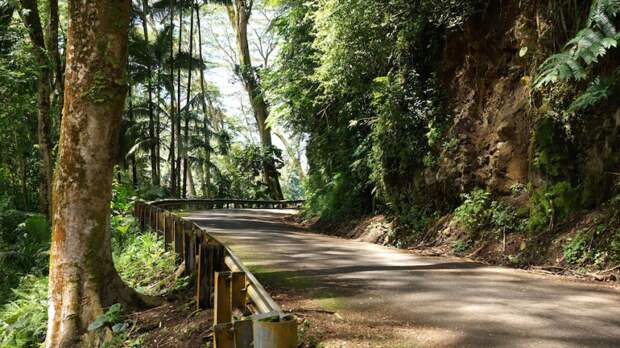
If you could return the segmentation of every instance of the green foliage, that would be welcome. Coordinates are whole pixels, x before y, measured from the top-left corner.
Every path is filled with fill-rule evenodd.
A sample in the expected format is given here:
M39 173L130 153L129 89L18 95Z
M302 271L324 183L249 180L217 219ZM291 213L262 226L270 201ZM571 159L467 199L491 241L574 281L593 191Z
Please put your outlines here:
M121 250L115 248L114 253L115 265L124 281L129 285L146 294L157 295L189 285L187 278L171 279L170 274L174 273L176 267L173 254L164 251L163 240L154 233L150 233L129 236L125 247ZM34 347L43 341L45 334L47 318L47 277L30 275L22 278L18 287L13 290L12 300L3 306L0 310L0 348ZM120 345L132 347L138 344L139 340L127 340L128 334L128 326L122 319L120 305L114 305L104 314L89 325L89 330L96 330L102 327L109 327L114 333L113 339L109 345L113 346Z
M121 317L123 309L121 304L117 303L108 308L108 309L105 313L97 317L94 321L89 324L88 329L90 331L94 331L99 329L103 327L111 327L121 322Z
M564 52L558 53L550 57L540 66L538 75L534 82L535 88L539 88L548 84L560 81L582 80L587 77L586 67L598 62L601 56L605 56L610 49L617 46L620 36L617 32L613 21L620 10L620 2L616 0L594 0L587 22L587 26L576 34L576 36L567 43Z
M614 234L610 244L611 248L610 253L611 251L611 255L614 262L620 262L620 228L617 228Z
M105 342L102 346L102 348L118 347L128 348L141 346L141 342L140 338L133 339L129 339L130 330L129 329L130 323L123 318L123 308L121 304L117 303L109 307L106 312L97 317L94 321L89 324L88 329L90 331L95 331L105 329L111 330L112 336L111 340Z
M319 212L323 220L340 220L347 217L350 217L352 213L364 210L359 201L355 200L356 194L355 187L352 187L353 180L342 173L335 173L331 179L313 172L308 179L308 186L318 188L307 191L306 202L304 207L306 215L313 215Z
M29 214L12 210L0 211L0 304L12 298L10 290L17 285L20 278L26 274L43 275L46 271L48 260L48 253L50 237L50 228L45 217L38 214Z
M256 145L249 145L233 144L230 148L228 154L221 159L220 170L214 179L217 190L217 197L230 197L244 199L271 199L269 188L263 180L263 163L270 158L275 158L277 169L281 168L282 162L282 151L275 147L268 149L264 149Z
M546 228L552 227L554 223L559 221L575 211L579 206L579 197L577 189L571 186L571 184L565 181L561 181L552 185L544 186L532 192L530 200L530 214L528 226L531 232L541 231Z
M472 233L480 229L486 223L489 216L488 211L491 205L490 193L482 189L478 188L468 193L462 195L464 202L455 210L454 215L455 219Z
M471 241L457 240L453 242L452 247L453 252L459 254L457 253L462 253L466 251L471 245Z
M491 200L491 194L484 190L478 188L468 193L463 195L464 201L454 212L454 219L465 227L470 234L469 238L476 238L476 233L485 229L496 232L495 237L502 236L509 232L522 231L525 227L525 220L518 214L516 209L511 205L503 202Z
M408 214L410 205L426 205L421 183L421 172L435 164L450 116L447 111L443 90L437 76L446 32L456 29L470 16L480 10L485 1L427 1L413 2L404 0L372 1L351 0L345 1L330 0L315 2L289 0L283 2L285 9L274 25L283 40L276 70L270 74L266 84L270 99L274 101L274 117L297 132L309 134L307 155L310 168L305 190L310 202L309 213L332 217L358 215L370 212L375 207L385 208L399 216ZM340 197L340 206L331 203L333 197ZM342 194L344 185L348 188L347 195Z
M613 262L617 260L617 250L614 249L614 242L616 237L613 232L609 236L609 227L604 224L598 224L585 230L581 230L572 238L567 241L563 248L564 260L567 264L575 266L593 266L599 268L604 267L609 261ZM607 240L611 240L611 245L608 244Z
M590 83L587 89L572 102L567 110L568 113L575 113L587 110L589 108L609 98L612 94L612 89L616 85L616 81L619 81L618 76L620 73L620 69L617 69L611 77L595 77Z
M563 249L564 257L565 261L569 264L575 265L583 263L589 256L589 247L592 241L592 236L588 233L580 232L566 244Z
M183 278L176 280L169 277L176 271L175 257L174 253L164 250L164 244L162 239L153 232L147 232L142 234L130 235L127 239L123 249L114 251L114 256L115 266L123 279L128 285L143 293L151 295L157 295L187 285L187 279Z
M18 287L13 290L13 300L0 308L0 348L22 348L35 347L42 342L45 336L47 325L47 277L27 276L22 278Z
M519 217L516 209L512 206L508 204L502 202L492 201L490 209L490 220L493 226L497 228L500 232L513 231L521 231L525 229L525 223L523 219Z
M535 150L533 162L533 166L548 177L556 179L566 176L569 165L570 151L561 123L551 118L542 118L536 124L536 128L534 134L534 146Z

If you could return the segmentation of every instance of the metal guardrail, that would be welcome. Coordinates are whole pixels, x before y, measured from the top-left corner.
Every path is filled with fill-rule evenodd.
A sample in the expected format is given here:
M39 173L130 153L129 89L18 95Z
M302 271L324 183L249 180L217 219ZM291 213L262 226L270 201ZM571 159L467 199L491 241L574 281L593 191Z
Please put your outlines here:
M225 199L170 199L151 202L136 201L134 205L134 216L138 219L142 229L148 227L163 235L167 250L171 248L177 254L177 264L185 263L185 274L194 278L197 308L214 308L214 348L297 348L297 322L293 315L284 313L254 276L234 254L231 249L199 225L175 214L173 210L247 208L299 208L304 201L260 201Z

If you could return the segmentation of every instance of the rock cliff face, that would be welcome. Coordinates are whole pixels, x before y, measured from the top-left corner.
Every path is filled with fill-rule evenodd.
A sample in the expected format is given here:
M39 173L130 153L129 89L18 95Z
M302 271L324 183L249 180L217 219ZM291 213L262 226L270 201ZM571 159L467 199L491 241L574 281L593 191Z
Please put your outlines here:
M530 86L537 66L546 57L555 52L578 30L584 19L571 17L570 13L588 14L589 1L574 2L563 7L551 1L493 1L482 13L473 17L459 30L448 37L445 47L443 81L448 92L453 121L446 138L453 140L443 145L439 170L427 174L430 180L449 188L451 195L467 192L476 187L484 188L496 194L508 194L516 184L539 186L557 181L564 180L583 189L582 199L588 203L599 203L612 194L616 177L609 173L618 172L619 135L618 106L613 100L586 115L565 123L557 110L575 95L575 91L558 87L553 90L533 91ZM537 162L542 153L553 160L554 171ZM608 65L615 65L612 57Z

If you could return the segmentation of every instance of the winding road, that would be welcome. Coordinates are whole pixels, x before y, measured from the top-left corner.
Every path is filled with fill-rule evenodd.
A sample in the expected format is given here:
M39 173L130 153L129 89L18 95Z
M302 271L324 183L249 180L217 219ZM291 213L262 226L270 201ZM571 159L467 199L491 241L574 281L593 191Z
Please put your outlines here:
M329 309L337 308L343 323L355 332L356 328L387 328L382 336L372 330L365 340L359 332L354 338L338 337L323 343L327 347L494 347L620 347L620 290L603 286L547 277L520 270L489 266L446 257L422 257L403 251L366 243L330 237L304 231L286 224L282 219L295 210L261 210L239 209L192 212L189 217L230 245L235 252L272 291L278 293L278 287L296 287L319 306Z

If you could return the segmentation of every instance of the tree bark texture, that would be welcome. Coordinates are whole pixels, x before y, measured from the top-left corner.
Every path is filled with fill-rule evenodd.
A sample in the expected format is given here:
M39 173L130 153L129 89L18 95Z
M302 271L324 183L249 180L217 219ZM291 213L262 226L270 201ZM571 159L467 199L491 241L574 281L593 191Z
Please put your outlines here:
M53 223L50 256L48 324L46 347L83 347L98 346L106 334L88 331L87 326L111 304L120 303L130 306L144 305L147 299L126 287L114 268L111 249L110 220L110 206L115 149L118 143L121 117L127 92L126 69L130 0L86 1L68 0L68 15L67 65L65 79L64 110L59 147L59 153L53 195Z

